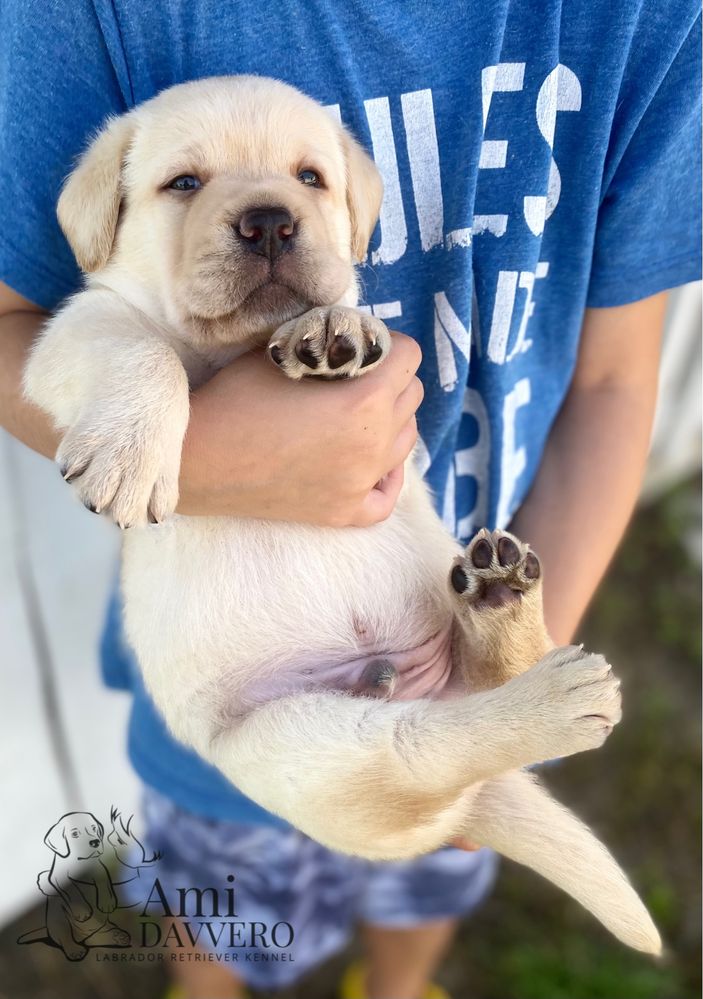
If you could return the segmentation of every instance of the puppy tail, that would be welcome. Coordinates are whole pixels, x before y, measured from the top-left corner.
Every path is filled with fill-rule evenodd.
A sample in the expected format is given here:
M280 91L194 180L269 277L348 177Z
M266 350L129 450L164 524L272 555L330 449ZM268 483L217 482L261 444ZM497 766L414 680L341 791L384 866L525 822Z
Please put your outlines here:
M620 941L637 950L654 955L662 954L662 941L648 912L621 869L607 850L581 821L550 797L531 775L524 772L515 772L485 783L472 801L470 818L463 833L475 842L491 847L503 855L536 871L572 896L606 926Z

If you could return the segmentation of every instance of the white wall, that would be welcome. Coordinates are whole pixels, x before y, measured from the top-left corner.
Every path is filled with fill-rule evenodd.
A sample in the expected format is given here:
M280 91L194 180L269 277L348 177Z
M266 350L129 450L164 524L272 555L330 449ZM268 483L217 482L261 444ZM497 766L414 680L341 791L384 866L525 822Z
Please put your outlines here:
M53 463L33 453L4 434L0 438L0 816L0 855L14 859L3 867L0 897L0 925L39 898L35 883L38 872L47 864L48 852L42 841L45 832L66 811L89 809L105 823L113 801L127 813L136 806L136 781L127 763L124 750L128 697L102 688L97 667L97 646L102 618L117 554L120 533L98 517L89 515L73 498Z

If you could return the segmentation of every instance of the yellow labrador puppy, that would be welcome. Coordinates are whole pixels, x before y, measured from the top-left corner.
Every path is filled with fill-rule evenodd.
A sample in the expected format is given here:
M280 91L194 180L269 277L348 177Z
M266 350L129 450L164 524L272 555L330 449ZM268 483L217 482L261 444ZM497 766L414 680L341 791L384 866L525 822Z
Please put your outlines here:
M358 377L382 362L392 342L383 323L358 311L354 263L364 258L380 206L381 184L375 165L325 109L287 85L263 78L231 76L176 86L105 126L69 177L58 205L60 221L88 283L49 323L28 364L25 390L65 433L56 458L83 502L125 526L123 572L127 631L154 699L176 737L194 748L252 798L329 847L370 858L410 858L462 834L533 868L569 892L626 943L645 952L659 953L660 938L641 902L606 849L521 767L600 746L620 718L619 687L604 659L575 647L554 649L543 624L539 562L526 546L507 533L482 531L463 553L437 519L422 479L408 462L405 485L391 518L369 529L337 529L252 520L172 516L177 502L180 453L189 413L189 391L244 350L263 345L288 377Z

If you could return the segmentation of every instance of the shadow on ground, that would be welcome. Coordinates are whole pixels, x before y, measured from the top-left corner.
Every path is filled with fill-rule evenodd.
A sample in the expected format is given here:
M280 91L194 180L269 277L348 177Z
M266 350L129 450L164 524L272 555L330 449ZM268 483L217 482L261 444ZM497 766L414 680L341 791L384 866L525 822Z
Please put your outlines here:
M659 963L639 956L619 945L571 900L531 873L505 862L497 890L481 912L465 924L440 976L456 999L696 999L701 995L700 958L700 567L688 552L696 548L700 490L697 482L684 485L638 515L581 632L586 646L606 653L622 678L626 718L604 749L547 768L542 775L560 799L576 809L606 841L643 894L665 938L668 954ZM74 965L49 946L18 947L15 940L42 920L37 908L0 933L0 999L160 999L167 985L163 968L147 963L86 960ZM348 954L327 964L295 990L276 993L277 999L331 999Z

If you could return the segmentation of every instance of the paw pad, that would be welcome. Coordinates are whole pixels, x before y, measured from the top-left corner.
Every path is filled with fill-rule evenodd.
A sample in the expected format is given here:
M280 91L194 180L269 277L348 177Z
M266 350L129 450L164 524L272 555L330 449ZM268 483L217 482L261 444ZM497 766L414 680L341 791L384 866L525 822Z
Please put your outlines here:
M327 362L330 368L335 370L355 359L357 350L356 345L344 336L335 336L329 346L327 353Z
M493 557L493 550L489 541L484 538L480 538L473 547L471 554L471 561L476 568L488 568L491 564Z
M507 536L503 536L498 540L497 548L498 560L503 567L516 565L520 559L520 550L513 540Z
M534 580L538 579L541 573L541 567L538 559L532 552L528 552L525 561L524 568L525 576L529 579Z
M384 324L377 318L347 307L335 306L328 308L316 308L296 319L287 322L277 330L268 346L268 357L290 377L299 378L312 375L329 378L352 377L383 358L390 348L390 335Z
M468 546L463 556L456 561L450 572L450 588L469 604L477 608L501 608L515 603L536 585L541 573L539 560L529 547L505 532L481 530Z

